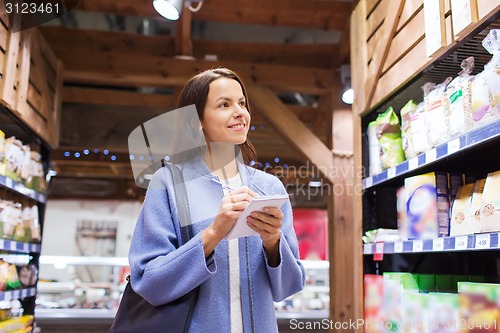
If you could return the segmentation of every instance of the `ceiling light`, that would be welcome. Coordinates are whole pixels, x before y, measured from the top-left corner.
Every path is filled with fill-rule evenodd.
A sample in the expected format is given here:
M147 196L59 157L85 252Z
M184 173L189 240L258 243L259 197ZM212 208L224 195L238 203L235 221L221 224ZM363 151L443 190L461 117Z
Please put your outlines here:
M162 16L170 20L178 20L181 14L183 5L183 0L153 0L153 6L158 13Z
M347 104L353 104L354 94L354 92L352 88L348 88L343 94L342 97L342 101Z

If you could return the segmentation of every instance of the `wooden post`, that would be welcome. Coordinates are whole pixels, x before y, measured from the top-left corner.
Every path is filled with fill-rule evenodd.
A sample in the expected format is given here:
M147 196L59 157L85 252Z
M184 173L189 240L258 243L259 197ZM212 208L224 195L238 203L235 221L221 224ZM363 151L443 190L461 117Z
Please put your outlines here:
M329 206L329 247L330 269L330 319L335 323L341 323L342 330L335 329L330 332L362 332L362 326L353 329L352 322L356 323L363 318L362 252L361 241L361 221L357 217L361 211L361 207L355 203L361 195L361 186L354 180L359 171L355 169L353 150L353 120L354 116L352 110L334 110L332 120L332 137L334 174Z

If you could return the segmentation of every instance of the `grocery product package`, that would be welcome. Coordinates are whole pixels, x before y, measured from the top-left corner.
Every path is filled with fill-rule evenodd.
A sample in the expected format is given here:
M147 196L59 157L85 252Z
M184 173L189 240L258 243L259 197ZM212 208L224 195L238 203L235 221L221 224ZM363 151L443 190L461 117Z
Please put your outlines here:
M407 201L406 202L406 207L408 230L408 239L433 239L439 236L448 236L449 232L449 207L448 176L446 173L429 173L404 179L405 185Z
M377 134L377 121L373 121L369 123L367 131L369 148L369 174L374 175L378 174L382 172L382 165L380 155L380 147Z
M459 323L466 323L460 326L462 333L471 332L498 333L498 324L500 321L500 309L498 305L500 302L500 285L496 284L489 284L465 282L458 283L459 303Z
M417 108L417 104L410 100L401 110L401 115L402 123L401 121L402 142L402 146L405 153L406 159L411 159L417 155L414 148L413 137L411 125L412 121L411 120Z
M413 292L404 292L403 297L403 333L429 333L428 297L428 294L421 294Z
M404 152L402 148L402 144L401 131L399 123L399 118L391 106L383 113L379 114L376 121L377 127L377 134L379 142L381 155L380 156L382 167L385 169L396 166L404 161Z
M446 90L449 99L450 107L450 115L449 119L450 131L450 137L455 137L464 133L473 127L472 120L472 81L473 77L470 75L474 68L474 57L468 57L462 61L461 66L462 70L457 77L450 82Z
M432 148L430 144L428 133L428 127L426 117L425 107L425 103L421 101L417 106L412 115L410 119L411 123L410 126L413 139L413 148L416 155L426 152Z
M419 290L420 293L427 293L436 291L436 276L433 274L417 274L417 278Z
M4 149L4 155L3 162L0 166L0 174L4 175L16 181L20 180L20 175L22 164L23 159L24 161L24 153L22 149L22 143L14 137L9 137L11 138L6 139Z
M434 147L446 142L449 138L450 107L449 100L445 90L452 78L448 77L445 81L440 84L436 85L432 83L426 83L423 87L425 98L425 108L428 134L431 146Z
M29 166L30 170L29 172L29 176L26 182L26 186L37 191L42 193L46 191L47 186L44 174L43 165L41 161L41 154L35 151L30 151L30 159Z
M429 323L430 333L460 333L459 318L459 300L457 294L447 293L429 293L428 296Z
M382 275L372 275L368 274L364 276L364 312L365 318L364 333L380 333L384 332L383 319L382 312L384 292L384 281Z
M399 234L398 230L392 229L388 229L381 228L367 231L363 237L362 235L362 239L364 243L387 242L395 242L400 240Z
M386 333L392 332L397 333L403 332L402 329L403 320L402 317L402 300L404 289L400 281L386 277L384 273L383 284L384 291L383 296L382 310L383 326L383 332Z
M500 171L488 173L484 187L482 199L481 227L481 232L485 232L500 231Z
M406 207L406 191L404 186L397 190L396 194L397 198L397 221L398 229L400 240L407 240L408 238L407 234L408 232L407 220Z
M500 118L500 29L492 29L482 42L483 47L494 57L484 66L484 70L475 77L472 83L472 114L474 127L479 127L496 119Z
M456 236L465 235L469 233L472 228L466 224L466 214L468 211L471 203L474 187L474 183L464 185L458 190L458 194L453 202L452 209L450 225L450 236Z
M0 130L0 165L1 165L3 160L4 154L5 139L5 135L3 131ZM2 169L0 166L0 170Z
M0 238L9 239L13 239L15 234L15 229L17 225L21 220L22 214L21 205L10 201L0 200Z
M481 179L475 182L472 196L470 205L465 215L465 223L467 227L467 234L480 233L482 228L481 221L482 199L486 179Z

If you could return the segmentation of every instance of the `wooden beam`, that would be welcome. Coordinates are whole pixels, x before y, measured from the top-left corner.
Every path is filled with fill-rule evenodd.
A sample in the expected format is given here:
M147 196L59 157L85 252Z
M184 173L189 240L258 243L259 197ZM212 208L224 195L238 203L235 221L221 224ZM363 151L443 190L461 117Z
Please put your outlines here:
M314 133L305 126L275 95L269 88L256 84L248 85L249 90L250 100L256 107L260 111L262 115L283 139L300 154L312 162L329 181L333 181L332 171L333 161L331 152L320 139L317 138Z
M292 0L275 0L259 1L258 4L245 0L212 0L204 2L200 11L193 14L193 20L231 23L240 24L257 24L273 26L287 26L312 28L324 30L338 30L343 29L345 23L349 18L352 7L351 3L344 1L314 1ZM160 17L151 4L151 0L87 0L79 2L77 9L85 11L98 12L129 16Z
M176 36L175 51L177 55L188 56L192 56L191 39L191 34L192 12L188 9L189 5L187 2L183 4L184 8L182 12L179 20L176 24L175 32Z
M391 43L396 31L401 14L406 0L400 0L399 4L396 10L392 10L388 12L386 18L385 16L383 34L377 48L383 51L374 53L372 60L372 68L374 68L375 74L369 77L367 81L365 82L364 87L365 92L368 92L366 102L363 107L363 110L370 106L372 100L377 86L378 81L382 73L383 67L391 46Z
M362 230L360 220L355 218L355 214L361 214L361 208L354 203L362 195L361 187L354 187L354 181L357 171L354 167L353 146L353 113L349 110L334 110L332 122L333 129L332 133L333 143L333 164L336 171L333 177L333 188L329 204L329 247L330 269L330 319L334 322L355 322L363 317L363 269L362 246L361 242ZM363 332L362 326L355 330L350 329L342 330L344 332ZM336 151L343 152L337 154Z
M328 68L337 57L338 44L291 44L231 42L201 39L192 39L192 55L199 59L204 59L206 55L216 55L219 61L236 61L250 63L261 63L286 65L303 67ZM55 26L43 26L39 28L51 47L56 51L71 49L82 49L93 52L112 53L142 54L146 55L171 57L175 56L175 38L171 36L147 36L122 32L117 32L73 29Z
M203 70L223 66L233 69L241 75L246 83L255 83L267 85L281 90L314 94L321 94L329 87L333 86L335 81L330 70L276 65L240 63L236 62L215 62L199 60L189 61L163 57L141 55L115 54L98 54L82 50L57 50L57 55L65 65L65 82L136 87L145 86L160 87L183 86L194 75Z
M66 86L63 88L62 101L66 103L96 104L109 105L134 106L143 108L150 107L164 108L169 110L175 107L175 98L173 95L161 94L149 94L132 91L105 89L86 88Z

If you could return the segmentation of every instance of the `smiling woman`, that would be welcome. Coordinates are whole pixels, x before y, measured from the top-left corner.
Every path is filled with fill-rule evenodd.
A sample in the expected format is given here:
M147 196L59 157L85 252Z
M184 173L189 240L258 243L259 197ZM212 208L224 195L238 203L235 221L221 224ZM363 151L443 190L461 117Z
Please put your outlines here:
M285 188L278 178L249 166L256 157L253 147L247 138L251 119L247 93L241 79L230 69L220 68L203 72L193 77L181 91L178 108L195 105L200 122L185 124L204 138L206 143L175 165L182 171L191 221L182 218L173 198L178 197L167 167L159 169L151 180L133 237L129 256L132 288L151 304L159 305L172 302L199 286L199 295L191 316L189 332L278 332L273 301L280 301L304 288L305 272L299 260L297 241L292 225L291 205L289 200L280 208L267 206L261 211L252 212L246 220L248 226L259 235L228 240L225 238L254 197L263 195L286 194ZM193 231L193 238L179 247L180 235L188 228Z

